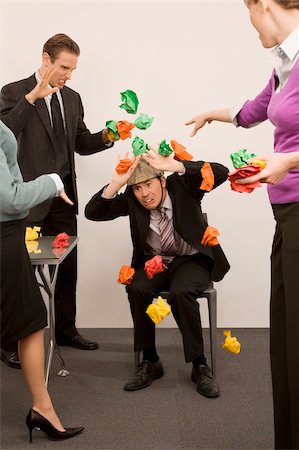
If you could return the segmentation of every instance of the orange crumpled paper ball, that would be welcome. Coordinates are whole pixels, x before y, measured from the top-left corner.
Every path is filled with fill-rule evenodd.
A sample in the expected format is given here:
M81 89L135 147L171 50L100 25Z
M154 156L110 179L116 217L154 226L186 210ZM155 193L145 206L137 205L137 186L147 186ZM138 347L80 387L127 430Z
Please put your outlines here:
M235 182L236 180L242 178L246 178L255 175L261 171L261 170L260 166L244 166L246 167L238 168L234 171L229 173L228 176L229 180L231 184L231 189L237 192L244 193L242 192L251 193L256 187L261 187L261 183L258 181L254 183L246 184L236 184Z
M117 128L120 139L124 140L127 138L131 138L131 131L129 131L135 127L136 126L132 123L127 121L118 121L117 124Z
M122 174L128 171L128 169L132 166L133 162L128 158L123 158L125 159L120 159L120 160L116 167L116 171L118 174Z
M193 156L185 150L186 148L175 140L171 140L171 146L174 152L174 159L178 160L179 161L188 160L192 160L193 158Z
M150 281L153 277L153 276L164 271L163 261L162 260L162 256L160 255L156 255L156 256L149 260L145 263L144 268L146 272L147 277Z
M213 227L208 225L206 229L202 238L201 243L203 245L214 246L219 245L219 243L216 237L217 236L220 234L218 230L217 229Z
M200 188L202 190L209 191L207 192L211 191L214 185L214 174L210 164L211 163L205 162L201 169L202 181Z
M55 238L52 243L53 247L58 248L64 248L68 246L69 246L69 240L70 236L67 233L63 232L61 233L59 233Z
M119 277L117 281L117 282L121 284L130 285L132 282L133 277L135 273L134 267L133 269L132 267L125 265L123 265L120 270L119 273Z

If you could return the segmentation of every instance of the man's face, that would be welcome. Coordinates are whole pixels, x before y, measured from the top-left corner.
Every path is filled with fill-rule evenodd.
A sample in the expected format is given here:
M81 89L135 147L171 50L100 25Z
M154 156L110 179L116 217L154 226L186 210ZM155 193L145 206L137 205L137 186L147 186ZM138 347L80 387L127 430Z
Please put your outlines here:
M164 201L166 193L166 181L164 177L160 178L153 178L144 182L139 183L132 186L133 191L135 196L141 205L147 209L152 210L158 207L160 203Z
M43 67L46 69L50 67L54 67L55 71L49 81L49 84L53 87L58 87L59 89L63 88L67 81L71 79L72 74L73 70L75 70L77 66L78 56L72 53L65 51L61 51L58 55L54 62L51 62L50 56L46 53L43 54Z

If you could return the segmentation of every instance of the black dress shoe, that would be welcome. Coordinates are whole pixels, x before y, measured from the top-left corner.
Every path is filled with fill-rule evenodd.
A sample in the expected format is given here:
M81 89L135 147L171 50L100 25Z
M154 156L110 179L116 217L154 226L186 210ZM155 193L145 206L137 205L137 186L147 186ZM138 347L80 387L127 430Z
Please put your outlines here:
M79 334L78 334L73 337L64 336L60 336L56 338L56 341L59 346L68 346L84 350L95 350L99 348L99 346L96 342L90 341L84 338Z
M200 365L195 368L193 366L191 378L193 382L197 383L197 391L201 394L207 397L218 397L220 393L219 391L219 387L208 365L204 364L205 365Z
M21 365L18 357L18 353L16 352L8 352L3 349L0 350L0 355L1 359L7 366L18 369L21 369Z
M150 386L154 379L160 379L164 374L164 372L162 364L160 360L153 364L146 360L143 360L137 367L135 377L133 380L124 385L124 389L128 391L132 391L141 389Z

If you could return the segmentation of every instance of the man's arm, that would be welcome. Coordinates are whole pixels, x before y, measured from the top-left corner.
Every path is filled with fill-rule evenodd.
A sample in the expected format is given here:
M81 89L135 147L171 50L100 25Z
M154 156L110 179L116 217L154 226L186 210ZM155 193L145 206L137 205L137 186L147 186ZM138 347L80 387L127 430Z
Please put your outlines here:
M120 216L124 216L128 214L127 197L128 192L127 191L123 194L118 194L118 192L127 182L138 164L140 157L138 157L133 160L133 164L128 170L128 171L122 174L118 174L115 169L110 183L93 196L86 206L85 211L85 216L90 220L101 221L112 220ZM127 158L127 154L124 156Z
M182 178L186 181L191 191L200 191L200 186L203 180L201 169L205 162L201 161L194 162L190 161L176 161L172 155L166 156L167 157L159 155L153 148L142 155L142 157L149 164L156 169L166 171L175 172L182 175ZM214 189L224 182L225 182L228 176L228 168L227 168L221 164L211 162L210 165L214 175L214 184L213 189Z
M57 92L58 88L51 88L49 85L49 81L55 70L51 68L46 71L41 79L29 93L25 94L26 90L25 85L26 80L9 84L2 88L0 98L0 118L13 132L16 138L22 130L30 123L31 118L34 113L35 103L37 100L43 98L52 93Z

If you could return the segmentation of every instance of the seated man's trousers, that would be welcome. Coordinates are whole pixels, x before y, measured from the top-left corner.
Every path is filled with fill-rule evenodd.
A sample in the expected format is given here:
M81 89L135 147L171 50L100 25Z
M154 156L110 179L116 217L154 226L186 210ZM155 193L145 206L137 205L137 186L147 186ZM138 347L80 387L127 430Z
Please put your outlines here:
M153 279L149 280L143 267L137 269L133 278L132 284L127 286L127 290L134 326L134 347L135 351L145 349L155 345L155 324L146 313L146 309L152 302L153 298L157 297L161 291L169 291L168 300L174 317L182 335L186 362L189 362L204 354L201 322L199 308L197 298L209 285L211 281L210 271L207 262L202 254L197 254L190 256L177 256L162 273L154 275Z

